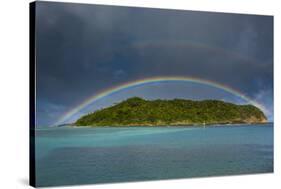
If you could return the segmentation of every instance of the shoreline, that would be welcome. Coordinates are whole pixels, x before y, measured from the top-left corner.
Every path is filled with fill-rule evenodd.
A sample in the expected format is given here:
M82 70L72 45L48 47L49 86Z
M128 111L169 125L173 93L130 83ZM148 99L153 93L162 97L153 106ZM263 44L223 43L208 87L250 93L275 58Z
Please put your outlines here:
M265 122L263 123L235 123L219 124L221 123L208 124L202 125L204 124L198 124L186 125L188 124L182 125L126 125L108 126L80 126L72 125L57 127L48 127L51 128L140 128L138 127L145 128L143 127L152 128L163 127L168 128L175 127L179 128L180 127L193 127L198 128L217 127L221 127L226 126L224 127L231 126L263 126L267 124L273 124L273 122Z

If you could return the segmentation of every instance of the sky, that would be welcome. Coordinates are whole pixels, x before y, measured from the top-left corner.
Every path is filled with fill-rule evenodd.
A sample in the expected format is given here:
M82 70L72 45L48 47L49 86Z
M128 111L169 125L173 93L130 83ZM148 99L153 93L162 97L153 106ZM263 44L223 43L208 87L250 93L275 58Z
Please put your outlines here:
M94 95L98 95L102 91L119 86L127 82L153 77L192 77L222 84L238 91L266 108L264 112L270 121L274 119L273 112L273 16L233 14L206 12L110 6L47 2L36 2L36 126L45 126L73 122L82 115L111 105L133 96L137 96L147 99L170 99L179 98L199 100L208 99L217 99L242 104L248 103L238 96L217 88L203 84L188 82L164 82L147 84L126 89L104 97L86 106L67 120L60 119L66 114Z

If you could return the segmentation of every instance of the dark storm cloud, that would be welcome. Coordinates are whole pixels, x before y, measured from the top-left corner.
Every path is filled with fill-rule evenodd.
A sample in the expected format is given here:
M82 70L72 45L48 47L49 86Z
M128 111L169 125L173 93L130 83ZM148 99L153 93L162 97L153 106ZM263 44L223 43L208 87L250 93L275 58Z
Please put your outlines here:
M264 98L270 99L266 103L272 106L273 74L273 19L269 16L262 16L198 12L120 7L57 3L37 2L36 24L37 34L36 38L37 62L37 97L41 117L45 118L39 124L50 124L52 120L93 94L106 88L125 82L150 76L167 76L171 75L190 76L212 80L232 87L260 101ZM52 112L51 118L47 120L46 111Z

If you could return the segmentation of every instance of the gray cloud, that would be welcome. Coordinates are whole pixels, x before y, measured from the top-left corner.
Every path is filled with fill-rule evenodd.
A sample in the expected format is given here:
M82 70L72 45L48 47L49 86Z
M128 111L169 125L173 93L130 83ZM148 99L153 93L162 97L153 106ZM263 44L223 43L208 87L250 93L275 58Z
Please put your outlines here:
M273 76L273 18L269 16L263 16L185 11L120 7L109 6L43 2L37 2L36 24L37 80L37 101L46 103L40 112L39 125L51 124L64 113L90 96L103 90L132 80L154 76L191 76L214 81L230 86L253 98L268 105L272 104ZM57 111L49 104L55 104L63 108ZM262 91L270 91L261 97L256 97ZM45 112L52 112L52 116Z

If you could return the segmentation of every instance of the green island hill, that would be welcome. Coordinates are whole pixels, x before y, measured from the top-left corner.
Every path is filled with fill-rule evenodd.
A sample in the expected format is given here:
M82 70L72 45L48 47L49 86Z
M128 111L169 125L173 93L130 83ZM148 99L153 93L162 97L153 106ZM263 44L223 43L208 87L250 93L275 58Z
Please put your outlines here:
M198 101L182 99L164 100L147 100L137 97L133 97L119 103L103 109L101 109L83 116L76 121L73 125L78 126L180 126L197 125L228 124L244 124L266 123L267 119L263 112L258 108L252 105L239 105L218 100L206 100Z

